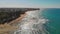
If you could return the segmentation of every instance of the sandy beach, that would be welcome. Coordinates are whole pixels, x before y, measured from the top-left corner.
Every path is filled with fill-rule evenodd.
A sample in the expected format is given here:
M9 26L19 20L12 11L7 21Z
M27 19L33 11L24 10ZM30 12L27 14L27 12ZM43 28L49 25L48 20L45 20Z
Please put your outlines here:
M3 24L0 25L0 34L6 34L4 33L8 34L11 32L9 31L14 31L19 27L17 26L13 26L23 19L26 14L22 14L21 17L18 18L12 21L8 24L7 23Z

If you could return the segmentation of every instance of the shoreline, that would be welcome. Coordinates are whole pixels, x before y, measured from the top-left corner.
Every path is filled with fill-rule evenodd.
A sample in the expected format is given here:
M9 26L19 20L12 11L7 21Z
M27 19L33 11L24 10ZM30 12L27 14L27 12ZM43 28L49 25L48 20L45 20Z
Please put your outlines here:
M24 14L20 14L20 17L19 17L14 20L13 20L8 23L7 22L4 24L0 24L0 34L10 34L11 30L12 32L18 29L18 26L15 25L19 23L19 21L20 21L28 14L24 13ZM28 10L24 12L33 11L36 9L30 9ZM36 10L38 10L37 8Z
M3 24L0 25L0 33L4 33L4 34L10 31L13 31L18 29L18 26L15 26L18 22L22 20L26 14L22 14L24 15L20 15L22 16L12 21L8 24L7 23ZM1 28L2 28L2 29L1 30Z

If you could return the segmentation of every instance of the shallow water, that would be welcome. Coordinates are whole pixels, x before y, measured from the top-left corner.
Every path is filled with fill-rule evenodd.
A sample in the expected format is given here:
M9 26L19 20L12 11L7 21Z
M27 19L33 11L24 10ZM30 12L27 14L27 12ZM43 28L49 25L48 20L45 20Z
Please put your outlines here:
M22 19L21 23L19 24L17 25L19 25L19 29L13 33L16 34L60 34L60 9L56 8L49 8L45 9L41 11L42 10L38 11L35 11L27 12L28 15L24 17L26 18Z
M60 34L60 8L48 8L42 11L42 16L47 19L49 20L45 25L46 30L51 34Z
M36 10L38 11L31 11L27 12L27 16L25 16L24 20L23 18L20 24L17 25L19 26L18 30L15 31L14 34L44 34L48 33L47 30L46 31L44 25L48 20L40 16L40 12L41 14L40 10Z

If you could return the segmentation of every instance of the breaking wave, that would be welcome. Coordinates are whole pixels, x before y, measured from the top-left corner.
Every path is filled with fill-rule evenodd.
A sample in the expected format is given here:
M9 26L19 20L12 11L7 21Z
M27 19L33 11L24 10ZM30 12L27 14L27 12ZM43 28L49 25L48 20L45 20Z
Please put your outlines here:
M19 26L18 30L15 31L14 34L45 34L50 32L46 31L44 25L48 20L44 18L41 17L43 16L39 16L41 12L40 10L35 10L37 11L30 11L26 12L27 14L23 20L22 18L22 20L19 25L18 23L18 27Z

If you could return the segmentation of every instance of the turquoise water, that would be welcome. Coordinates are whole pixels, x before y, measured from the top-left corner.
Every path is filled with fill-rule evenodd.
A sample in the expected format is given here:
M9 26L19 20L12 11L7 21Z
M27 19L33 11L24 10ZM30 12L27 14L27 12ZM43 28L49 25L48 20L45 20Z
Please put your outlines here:
M42 11L42 16L47 19L49 20L45 25L47 31L51 34L60 34L60 8L48 8Z

